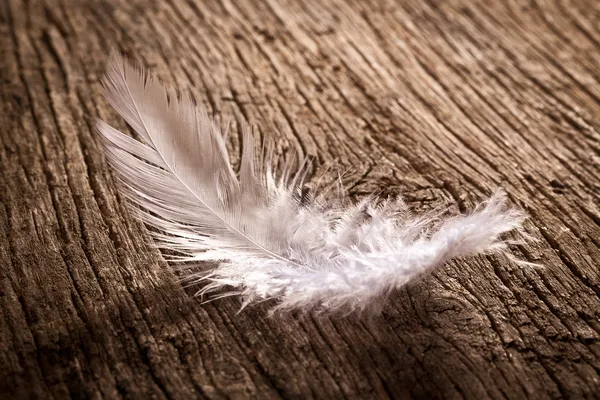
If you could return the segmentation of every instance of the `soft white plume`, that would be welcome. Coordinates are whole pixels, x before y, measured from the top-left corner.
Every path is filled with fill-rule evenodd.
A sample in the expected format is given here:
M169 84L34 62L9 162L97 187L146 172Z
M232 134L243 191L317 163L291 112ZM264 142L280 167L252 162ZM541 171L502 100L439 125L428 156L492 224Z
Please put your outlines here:
M301 192L308 166L305 161L294 173L289 162L280 174L273 170L272 147L257 154L250 129L243 125L243 147L239 173L233 170L226 148L226 135L218 124L190 99L165 88L156 80L114 53L110 59L104 85L106 98L139 135L143 142L133 139L99 120L97 130L104 139L106 154L124 183L124 191L142 220L152 228L155 241L172 263L180 263L186 280L205 283L199 293L220 291L224 294L241 294L245 305L255 300L278 298L278 308L306 310L310 309L351 311L364 309L413 278L456 257L479 253L502 252L507 248L500 235L521 226L523 218L521 212L505 208L505 195L499 191L487 202L470 214L442 220L435 215L412 216L400 199L365 199L354 206L327 189L308 196Z

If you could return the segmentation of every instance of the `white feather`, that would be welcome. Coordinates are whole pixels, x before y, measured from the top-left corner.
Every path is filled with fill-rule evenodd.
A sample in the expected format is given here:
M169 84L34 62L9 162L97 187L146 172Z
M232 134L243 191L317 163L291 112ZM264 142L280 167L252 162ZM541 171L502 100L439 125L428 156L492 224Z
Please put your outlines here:
M125 192L143 221L157 230L153 234L159 247L177 256L164 256L174 263L183 262L184 278L193 283L203 282L202 294L227 288L243 296L245 305L255 300L278 298L278 309L362 310L419 275L456 257L479 253L504 252L506 245L499 236L522 225L523 214L505 207L505 195L499 191L486 203L470 214L441 220L435 215L412 216L400 199L381 200L368 198L354 205L346 205L342 196L333 196L327 191L303 198L301 192L307 169L306 161L294 174L289 162L282 173L277 175L272 168L272 149L260 153L259 166L254 165L255 151L252 134L247 126L243 126L243 147L239 176L233 170L226 148L225 137L219 125L190 99L164 89L159 82L113 53L104 82L106 98L140 136L144 143L128 137L100 120L97 129L104 139L106 152L111 163L125 184Z

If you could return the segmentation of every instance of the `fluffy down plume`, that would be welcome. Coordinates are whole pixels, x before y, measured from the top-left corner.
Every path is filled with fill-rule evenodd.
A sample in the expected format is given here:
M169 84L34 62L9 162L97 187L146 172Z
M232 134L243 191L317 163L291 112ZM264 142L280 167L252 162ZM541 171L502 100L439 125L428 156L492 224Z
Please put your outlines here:
M192 283L202 282L200 294L219 291L220 295L240 294L245 305L257 300L278 299L277 309L345 311L363 310L419 275L445 263L452 258L480 253L504 252L506 245L499 236L522 225L522 213L505 207L505 195L499 191L472 213L442 220L436 215L413 216L400 199L378 199L369 197L356 204L348 204L340 194L326 189L308 196L301 192L308 165L305 161L295 172L288 162L279 174L273 169L272 150L255 151L251 130L243 125L243 148L238 174L233 170L226 147L226 134L214 120L191 100L163 87L158 81L113 53L103 83L107 100L137 133L142 141L137 141L99 120L97 130L103 138L108 159L124 183L124 192L141 219L152 228L155 241L171 263L179 263L185 279Z

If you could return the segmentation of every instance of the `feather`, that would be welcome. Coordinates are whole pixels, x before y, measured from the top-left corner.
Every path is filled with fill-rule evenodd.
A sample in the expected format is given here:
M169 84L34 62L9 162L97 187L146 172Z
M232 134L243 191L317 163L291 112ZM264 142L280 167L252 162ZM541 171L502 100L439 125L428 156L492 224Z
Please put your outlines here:
M350 205L343 195L327 188L306 196L302 191L309 164L305 159L294 173L292 162L285 163L280 174L273 167L273 148L269 147L257 153L251 131L245 123L242 127L243 147L238 175L233 169L226 147L226 137L218 123L189 98L164 88L160 82L113 52L103 84L105 97L142 139L137 141L99 120L96 131L102 136L107 157L123 183L124 192L141 220L153 228L155 242L172 264L179 264L185 281L202 284L198 294L217 292L242 295L244 306L258 300L278 299L276 309L347 311L364 310L414 278L456 257L482 253L505 253L507 243L500 239L501 234L520 228L524 217L521 212L505 207L506 195L500 190L470 214L441 219L438 214L412 215L401 199L378 199L372 196Z

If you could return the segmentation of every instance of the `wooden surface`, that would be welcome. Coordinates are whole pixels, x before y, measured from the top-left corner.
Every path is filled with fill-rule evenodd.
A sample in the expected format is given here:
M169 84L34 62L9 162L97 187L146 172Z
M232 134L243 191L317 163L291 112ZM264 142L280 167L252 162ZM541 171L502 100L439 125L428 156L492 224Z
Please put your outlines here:
M0 146L0 398L29 398L312 398L591 398L600 391L600 6L598 0L529 0L277 1L110 0L1 0L0 5L0 75L1 79ZM170 85L190 90L198 100L218 115L249 118L257 133L276 141L280 153L295 149L316 156L319 169L331 165L344 172L353 196L375 191L403 195L416 210L447 204L456 210L468 210L500 185L531 217L526 226L538 242L512 248L513 254L546 266L541 270L522 268L491 256L457 260L394 294L379 318L267 317L268 303L237 313L240 301L232 298L205 304L184 292L157 252L149 248L146 228L134 220L122 200L92 129L97 116L124 130L124 124L101 96L99 81L109 49L113 46L148 66ZM235 153L240 142L234 134L230 143Z

